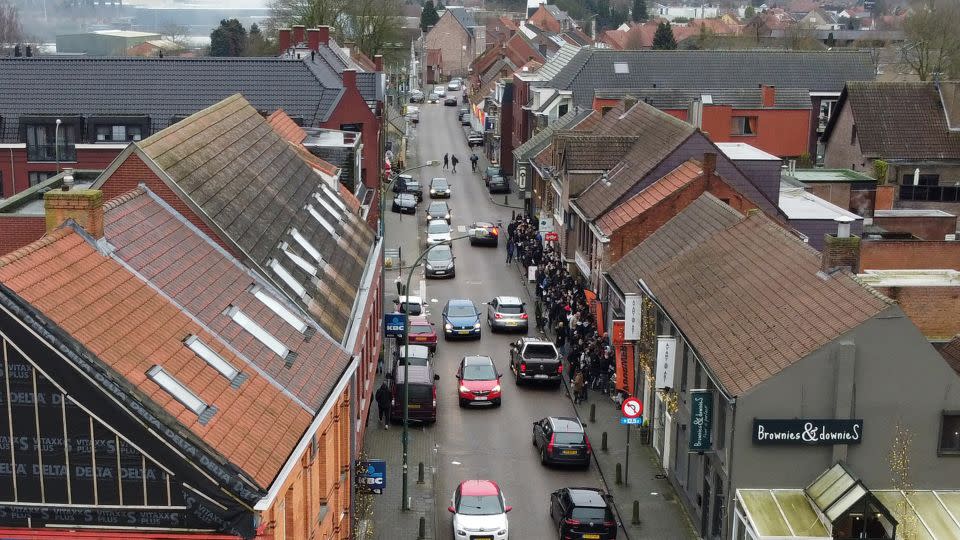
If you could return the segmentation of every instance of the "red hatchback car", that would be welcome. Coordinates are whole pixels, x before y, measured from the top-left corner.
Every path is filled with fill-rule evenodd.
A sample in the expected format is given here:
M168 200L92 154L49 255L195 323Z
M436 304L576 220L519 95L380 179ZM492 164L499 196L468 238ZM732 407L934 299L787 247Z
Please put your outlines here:
M426 316L409 316L409 340L410 344L414 344L427 346L432 353L436 350L438 339L434 323L430 322Z
M489 403L496 407L501 405L502 393L500 381L502 375L488 356L467 356L462 359L457 372L459 403L461 407L472 404L485 404Z

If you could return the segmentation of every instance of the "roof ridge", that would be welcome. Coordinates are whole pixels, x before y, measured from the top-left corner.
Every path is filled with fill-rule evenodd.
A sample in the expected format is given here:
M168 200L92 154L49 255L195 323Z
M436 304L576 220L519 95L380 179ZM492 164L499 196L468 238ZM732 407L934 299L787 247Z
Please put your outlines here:
M0 268L16 262L66 237L70 234L76 232L72 225L66 225L47 233L39 239L21 248L0 257Z
M146 194L146 190L145 185L142 183L135 188L108 201L103 204L103 208L104 212L112 210L138 197Z

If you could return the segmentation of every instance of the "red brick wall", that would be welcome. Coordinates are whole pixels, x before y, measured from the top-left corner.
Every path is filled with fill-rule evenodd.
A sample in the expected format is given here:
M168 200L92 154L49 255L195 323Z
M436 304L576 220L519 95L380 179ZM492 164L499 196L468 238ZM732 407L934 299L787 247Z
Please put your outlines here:
M26 149L0 149L0 176L2 176L2 192L4 197L9 197L29 187L29 172L48 172L55 173L57 166L55 162L42 162L28 163ZM96 170L104 169L120 154L122 150L112 149L77 149L77 162L68 162L64 161L60 163L61 171L65 168Z
M904 241L882 240L865 240L861 242L860 267L860 272L872 269L876 270L899 269L949 269L960 270L960 242L936 241Z
M876 287L879 291L899 303L903 310L928 339L948 339L960 333L960 287Z
M43 215L30 216L10 215L0 214L0 256L25 246L45 235L45 219Z
M539 28L549 30L553 32L561 32L560 24L554 16L548 12L544 6L540 5L537 10L527 19L533 24Z

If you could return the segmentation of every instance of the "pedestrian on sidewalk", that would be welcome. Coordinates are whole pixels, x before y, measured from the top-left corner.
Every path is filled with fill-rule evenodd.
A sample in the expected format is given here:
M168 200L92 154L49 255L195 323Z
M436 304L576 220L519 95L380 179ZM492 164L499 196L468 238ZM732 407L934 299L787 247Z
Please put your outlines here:
M454 155L452 157L451 155L452 172L454 173L458 172L456 170L457 165L459 162L458 158Z
M389 388L387 382L383 381L375 394L375 398L378 408L379 421L383 424L384 429L388 429L390 420L391 410L391 397Z
M584 390L584 379L582 370L578 370L574 378L573 383L573 398L574 404L579 404L581 401L581 397Z
M506 264L508 264L512 262L514 254L515 247L513 238L508 239L506 250L507 250Z
M475 152L471 155L470 159L472 168L472 172L477 172L477 167L478 159L479 159Z
M449 154L445 153L443 157L443 169L448 169L449 167Z
M538 298L535 302L535 315L536 327L538 332L544 332L544 322L542 301Z

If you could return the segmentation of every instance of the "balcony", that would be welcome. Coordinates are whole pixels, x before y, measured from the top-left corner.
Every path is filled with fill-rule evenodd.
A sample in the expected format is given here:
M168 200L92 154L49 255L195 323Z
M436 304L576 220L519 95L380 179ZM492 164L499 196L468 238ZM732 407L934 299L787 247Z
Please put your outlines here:
M960 185L946 186L902 185L901 184L899 198L904 201L918 201L937 202L960 203Z
M58 157L55 144L27 145L27 158L29 162L56 162L59 156L59 162L76 162L76 150L74 144L59 144L59 155Z

